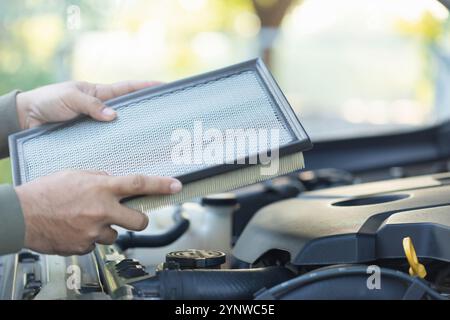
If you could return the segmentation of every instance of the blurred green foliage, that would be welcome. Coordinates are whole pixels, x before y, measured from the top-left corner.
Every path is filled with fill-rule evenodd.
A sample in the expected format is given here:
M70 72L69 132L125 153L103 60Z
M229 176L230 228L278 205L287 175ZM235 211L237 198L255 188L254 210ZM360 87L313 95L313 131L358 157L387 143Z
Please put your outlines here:
M15 89L26 90L61 80L61 68L65 63L65 52L61 52L61 43L70 39L67 35L64 21L66 9L69 3L90 7L89 1L29 1L21 0L17 1L0 1L0 95ZM11 173L9 159L2 159L0 163L0 183L11 183ZM86 19L89 27L89 21L97 21L88 15ZM107 1L96 1L96 4L105 5ZM86 10L87 13L93 10Z
M0 95L15 89L27 90L47 84L66 80L72 77L72 50L76 40L76 34L67 28L66 23L69 6L75 5L79 6L82 13L82 28L78 34L84 31L109 30L124 30L132 33L137 31L155 9L161 10L159 1L141 1L129 5L124 1L98 0L94 1L80 0L55 0L51 1L43 0L17 0L13 1L0 1ZM208 16L203 16L201 21L193 17L183 17L189 20L189 28L176 25L178 19L173 19L175 26L174 32L180 36L186 37L203 29L214 30L224 30L231 29L233 25L233 18L237 12L253 10L251 0L208 0ZM177 55L171 58L173 70L187 70L192 64L192 54L185 48L176 48ZM11 183L9 159L0 160L0 183ZM122 6L126 12L120 20L115 17L118 5ZM164 4L168 9L180 4L172 1Z
M449 20L447 19L443 20L436 17L429 11L424 11L417 21L411 22L403 20L397 21L396 27L399 33L416 40L419 43L422 66L422 76L417 82L415 90L419 101L433 101L435 93L435 85L434 81L436 77L433 62L435 58L433 53L433 49L441 50L440 45L444 38L448 36L448 30Z
M9 184L12 183L12 179L11 175L10 164L9 159L2 159L4 160L0 160L0 184L7 183Z

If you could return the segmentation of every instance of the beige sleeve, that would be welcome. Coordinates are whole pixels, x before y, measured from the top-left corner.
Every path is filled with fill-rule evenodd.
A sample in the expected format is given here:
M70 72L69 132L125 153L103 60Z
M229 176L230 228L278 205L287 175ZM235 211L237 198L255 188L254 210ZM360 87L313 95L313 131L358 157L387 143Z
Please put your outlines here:
M13 187L9 185L0 185L0 255L12 253L19 251L24 245L25 226L23 214L21 208L20 203Z
M20 92L16 90L10 93L0 97L0 159L3 158L8 157L9 152L8 147L8 136L15 132L20 131L16 108L16 95Z

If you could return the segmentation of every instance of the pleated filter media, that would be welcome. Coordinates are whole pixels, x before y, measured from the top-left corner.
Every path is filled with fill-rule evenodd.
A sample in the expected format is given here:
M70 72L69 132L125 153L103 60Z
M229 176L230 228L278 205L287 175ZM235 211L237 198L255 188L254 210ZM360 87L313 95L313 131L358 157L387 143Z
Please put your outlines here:
M176 82L146 89L111 100L106 103L117 111L118 117L110 123L96 121L83 116L69 122L49 125L24 131L10 136L10 146L14 183L19 185L64 169L105 171L113 175L143 174L178 177L185 185L181 193L173 195L144 196L127 199L124 203L130 207L145 212L155 208L181 202L191 198L213 193L223 192L294 171L304 167L302 152L311 147L311 142L278 86L261 60L257 59ZM278 150L279 158L274 173L266 169L274 164L265 163L262 159L275 159L274 149Z

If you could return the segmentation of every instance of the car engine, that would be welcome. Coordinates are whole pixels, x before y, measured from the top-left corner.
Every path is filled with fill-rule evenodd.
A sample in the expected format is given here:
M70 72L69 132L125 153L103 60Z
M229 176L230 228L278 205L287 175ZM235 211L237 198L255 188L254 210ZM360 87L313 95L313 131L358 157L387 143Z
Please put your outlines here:
M2 283L3 299L191 299L413 299L448 299L450 292L450 199L450 174L437 170L426 175L392 178L400 170L390 168L383 179L369 175L355 176L342 170L330 169L303 172L282 177L228 194L216 195L150 214L153 229L140 233L121 232L116 244L112 246L98 245L93 253L77 257L46 256L27 251L5 258L3 264L5 279L12 279Z

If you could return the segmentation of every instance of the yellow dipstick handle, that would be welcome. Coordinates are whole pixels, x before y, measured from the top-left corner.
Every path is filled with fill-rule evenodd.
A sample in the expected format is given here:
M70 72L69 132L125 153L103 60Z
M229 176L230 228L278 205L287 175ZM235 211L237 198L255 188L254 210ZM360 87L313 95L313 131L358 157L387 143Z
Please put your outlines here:
M421 264L419 263L413 243L411 238L406 236L403 240L403 248L407 259L410 266L409 270L409 274L412 276L417 276L424 279L427 274L425 267Z

